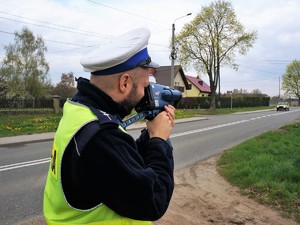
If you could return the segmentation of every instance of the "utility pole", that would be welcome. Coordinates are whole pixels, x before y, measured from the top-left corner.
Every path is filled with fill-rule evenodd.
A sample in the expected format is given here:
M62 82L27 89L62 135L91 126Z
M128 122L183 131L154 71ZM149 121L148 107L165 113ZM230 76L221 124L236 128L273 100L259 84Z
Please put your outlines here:
M174 75L175 77L174 64L175 60L177 57L177 55L175 47L175 21L184 17L192 15L192 13L189 13L176 19L174 21L172 25L172 48L170 56L171 62L171 72L170 87L174 88Z
M279 79L279 93L278 97L280 100L280 76Z

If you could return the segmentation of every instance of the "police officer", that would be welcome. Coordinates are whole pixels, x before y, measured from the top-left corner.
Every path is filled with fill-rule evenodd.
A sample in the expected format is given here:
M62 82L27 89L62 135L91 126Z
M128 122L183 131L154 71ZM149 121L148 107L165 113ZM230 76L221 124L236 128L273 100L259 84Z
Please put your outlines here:
M168 106L152 120L147 122L147 129L143 130L139 138L135 141L119 124L121 119L128 115L144 95L144 89L149 83L149 68L158 68L157 64L151 61L147 48L150 33L149 29L139 28L118 37L83 57L81 61L84 70L91 73L90 80L82 78L77 79L77 93L64 104L63 115L54 138L49 170L44 193L44 215L47 223L52 225L67 224L93 224L118 225L151 224L151 221L161 218L167 209L174 189L173 170L174 169L172 147L167 141L174 125L174 106Z

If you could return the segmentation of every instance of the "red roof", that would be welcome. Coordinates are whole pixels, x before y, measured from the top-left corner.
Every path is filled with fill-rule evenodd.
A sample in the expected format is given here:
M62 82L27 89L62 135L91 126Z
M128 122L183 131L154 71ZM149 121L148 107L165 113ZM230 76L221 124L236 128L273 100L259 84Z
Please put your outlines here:
M198 77L195 77L186 75L187 80L188 80L194 85L202 92L211 93L211 91L210 86L203 81L203 80Z

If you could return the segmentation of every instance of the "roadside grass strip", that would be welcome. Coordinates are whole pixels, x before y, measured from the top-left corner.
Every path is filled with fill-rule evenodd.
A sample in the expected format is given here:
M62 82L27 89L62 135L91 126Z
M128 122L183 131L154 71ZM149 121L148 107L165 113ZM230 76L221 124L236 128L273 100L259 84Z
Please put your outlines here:
M266 204L279 210L283 216L295 218L297 222L300 222L300 133L300 122L294 124L285 126L277 130L267 132L252 139L248 140L237 146L225 151L218 162L218 172L222 175L231 183L241 188L242 193L256 200L261 203Z

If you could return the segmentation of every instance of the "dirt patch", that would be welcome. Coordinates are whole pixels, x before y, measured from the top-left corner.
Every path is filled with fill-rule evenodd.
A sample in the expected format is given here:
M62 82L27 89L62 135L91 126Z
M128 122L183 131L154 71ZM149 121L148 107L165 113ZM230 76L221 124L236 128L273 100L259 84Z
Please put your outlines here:
M230 225L234 224L243 225L264 225L268 224L277 225L298 225L295 221L281 217L278 212L269 207L258 204L253 200L241 195L238 188L231 185L222 177L216 172L216 162L219 156L215 156L207 160L199 162L191 166L176 171L175 176L175 188L172 200L168 210L161 220L154 222L155 225Z

